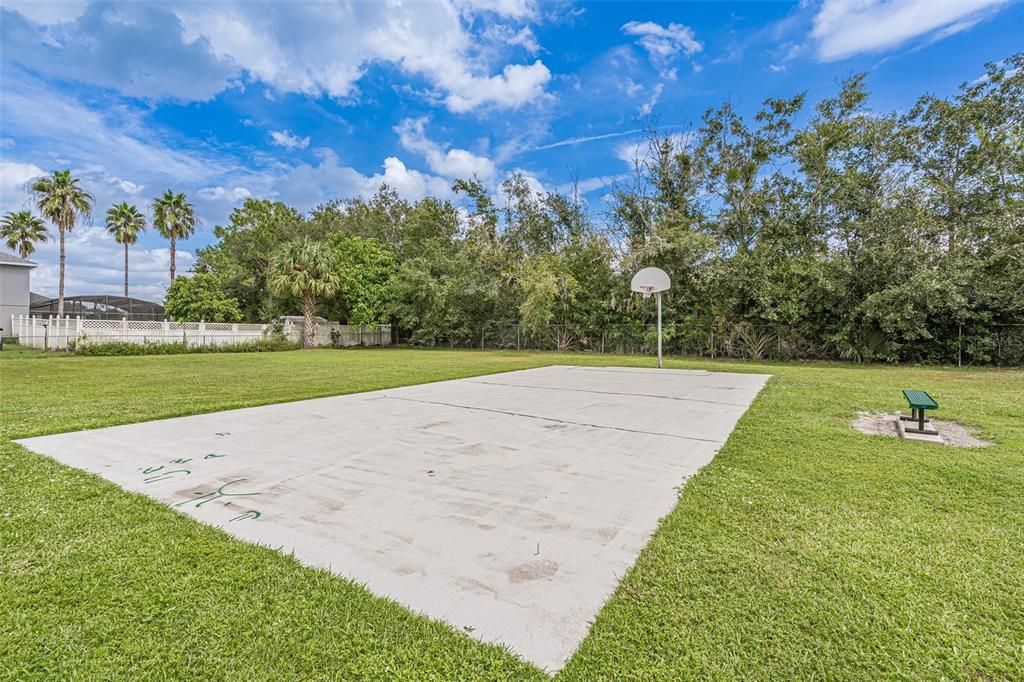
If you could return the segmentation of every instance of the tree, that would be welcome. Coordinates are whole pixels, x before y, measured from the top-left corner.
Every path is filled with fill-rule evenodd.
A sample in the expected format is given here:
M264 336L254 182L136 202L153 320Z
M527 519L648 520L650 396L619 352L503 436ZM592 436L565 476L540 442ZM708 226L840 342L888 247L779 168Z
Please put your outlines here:
M155 200L153 207L153 223L162 237L170 240L170 277L172 284L176 275L176 243L178 239L188 239L194 232L197 221L193 206L186 199L184 193L177 193L167 190L162 196Z
M374 238L351 237L340 233L332 236L328 241L339 276L339 298L347 324L364 325L377 325L387 321L391 311L391 282L396 270L395 258L392 250Z
M214 274L225 295L238 300L246 319L261 320L273 319L283 313L280 302L275 300L269 287L270 267L273 254L281 245L306 233L310 226L299 211L280 202L250 198L231 212L228 224L214 227L214 235L221 241L198 251L195 267L196 272L209 272Z
M525 262L520 280L524 295L519 311L522 324L527 331L538 336L548 331L554 322L553 336L559 351L568 350L575 336L571 325L579 284L566 267L562 257L550 255L533 256Z
M128 251L129 245L135 244L141 232L145 230L146 221L144 216L135 206L122 202L111 207L106 214L106 229L114 238L116 242L124 246L124 295L128 298Z
M286 243L275 253L272 261L270 287L276 294L293 296L299 299L304 318L303 348L312 348L315 344L313 323L319 303L334 297L339 290L340 280L335 271L336 265L329 249L324 243L313 241L307 238L302 238Z
M177 321L239 322L244 318L237 299L225 296L216 277L208 273L199 273L189 277L178 277L169 287L165 301L165 312Z
M79 180L71 175L69 170L53 171L51 176L37 179L31 186L31 191L35 195L38 207L43 216L51 221L58 228L60 245L59 266L58 315L62 317L64 308L65 259L65 234L72 229L79 218L86 218L91 212L93 197L79 185Z
M27 210L7 213L0 224L0 238L4 239L7 247L17 252L20 257L27 259L35 250L36 243L47 241L48 237L45 225L42 220Z

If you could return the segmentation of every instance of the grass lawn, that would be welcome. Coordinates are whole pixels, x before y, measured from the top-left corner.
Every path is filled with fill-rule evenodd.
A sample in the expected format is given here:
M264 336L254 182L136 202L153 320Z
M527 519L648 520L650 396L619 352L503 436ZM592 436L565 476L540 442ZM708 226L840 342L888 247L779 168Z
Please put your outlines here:
M775 375L714 461L691 481L558 680L811 679L1024 679L1024 373L1018 371L700 362L668 359L665 366L765 372ZM269 549L244 544L142 496L35 455L9 441L14 438L554 364L653 365L650 358L493 352L368 349L363 350L97 358L3 351L0 363L0 679L546 679L545 674L498 647L484 645L322 571L310 569ZM997 443L988 449L966 450L861 435L849 426L858 411L901 409L900 388L928 389L941 403L940 417L966 423Z

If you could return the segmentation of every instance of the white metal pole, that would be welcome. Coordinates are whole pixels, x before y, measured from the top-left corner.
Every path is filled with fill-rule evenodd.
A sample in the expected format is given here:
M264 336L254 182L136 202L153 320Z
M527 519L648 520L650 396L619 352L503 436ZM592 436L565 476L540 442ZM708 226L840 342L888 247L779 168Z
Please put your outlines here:
M657 323L658 343L658 368L662 368L662 294L659 290L657 293L657 307L658 319Z

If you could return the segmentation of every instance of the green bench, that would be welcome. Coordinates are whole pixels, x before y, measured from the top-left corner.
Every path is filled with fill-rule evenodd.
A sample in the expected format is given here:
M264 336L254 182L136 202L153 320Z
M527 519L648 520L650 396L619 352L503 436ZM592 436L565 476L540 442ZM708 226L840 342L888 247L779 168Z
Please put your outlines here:
M929 421L925 416L925 410L933 410L938 409L939 405L927 392L919 390L903 389L902 392L912 411L912 416L908 417L901 414L899 418L904 421L911 421L919 423L917 428L905 428L905 432L933 435L938 435L938 431L924 428Z

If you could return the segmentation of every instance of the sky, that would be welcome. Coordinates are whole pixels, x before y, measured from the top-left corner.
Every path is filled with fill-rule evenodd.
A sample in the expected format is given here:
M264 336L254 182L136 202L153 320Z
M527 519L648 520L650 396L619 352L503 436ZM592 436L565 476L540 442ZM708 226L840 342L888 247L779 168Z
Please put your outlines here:
M149 213L153 199L167 189L184 192L197 209L199 224L195 237L179 243L178 270L188 271L197 249L214 242L213 229L248 197L279 199L305 212L328 200L370 195L384 182L412 201L428 194L452 199L452 180L475 175L492 190L513 172L524 172L539 191L567 191L575 184L593 211L599 211L608 188L629 171L629 162L651 123L669 132L697 122L704 111L729 99L742 113L752 114L764 98L807 93L810 103L835 93L839 80L867 71L872 109L906 111L920 94L952 95L960 83L981 77L986 62L999 61L1024 48L1024 2L1009 0L831 0L787 2L574 2L570 0L438 0L317 3L296 1L126 2L0 0L0 212L32 208L27 184L52 170L69 168L95 197L93 215L68 234L66 294L120 294L124 252L102 228L105 210L125 200ZM132 295L162 301L168 282L168 244L150 229L130 251ZM38 248L32 290L56 296L58 251L55 239Z

